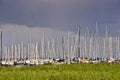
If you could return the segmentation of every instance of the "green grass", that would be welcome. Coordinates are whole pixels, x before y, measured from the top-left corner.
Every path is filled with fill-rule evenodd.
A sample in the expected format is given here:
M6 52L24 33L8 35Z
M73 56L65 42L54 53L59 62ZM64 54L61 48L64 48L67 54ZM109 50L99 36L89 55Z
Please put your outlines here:
M0 80L120 80L120 64L71 64L69 65L65 64L63 65L50 65L36 66L32 67L26 66L20 68L14 67L16 66L6 67L0 67Z

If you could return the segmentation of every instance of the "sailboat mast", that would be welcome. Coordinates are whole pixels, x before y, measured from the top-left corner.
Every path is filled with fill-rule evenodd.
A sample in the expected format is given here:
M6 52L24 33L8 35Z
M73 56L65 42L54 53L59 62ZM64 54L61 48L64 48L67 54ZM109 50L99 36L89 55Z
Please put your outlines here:
M3 54L2 47L3 49L2 42L2 30L0 30L1 38L1 54L0 61L2 61L2 52Z
M12 53L11 59L14 60L15 58L14 46L15 38L16 26L15 27L15 28L12 34L12 42L11 51L11 55Z
M95 58L96 58L100 55L99 52L99 34L98 27L98 23L96 21L96 29L95 42Z
M42 44L41 42L42 46L42 60L44 57L45 51L44 50L45 46L44 48L44 31L43 33Z
M78 27L78 57L80 57L80 24Z
M28 51L29 49L28 54L28 60L32 60L31 59L32 50L31 52L32 49L32 33L30 28L29 37L29 42Z
M67 54L67 58L69 62L70 54L70 42L69 37L69 33L68 31L68 36L67 43L68 49Z
M63 58L64 60L64 37L62 35L62 48Z
M36 52L35 56L36 60L39 58L38 53L38 43L36 43L35 46L35 54Z

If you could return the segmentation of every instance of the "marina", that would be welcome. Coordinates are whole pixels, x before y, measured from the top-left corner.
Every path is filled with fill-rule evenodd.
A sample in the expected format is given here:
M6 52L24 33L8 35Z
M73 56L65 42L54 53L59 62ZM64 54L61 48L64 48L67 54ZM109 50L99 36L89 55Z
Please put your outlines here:
M113 37L109 34L108 29L106 26L105 34L103 37L99 36L99 27L97 23L96 24L96 32L94 33L90 33L89 29L83 30L81 26L78 26L78 30L76 34L69 32L68 31L67 35L61 35L63 36L59 38L59 40L52 38L54 39L46 39L47 35L46 37L44 33L42 35L42 39L38 42L34 42L32 38L32 32L29 33L29 39L28 44L24 44L22 41L19 43L15 44L15 36L16 32L17 31L13 32L12 45L10 46L5 46L3 43L4 39L3 38L4 31L3 33L2 28L0 32L1 43L0 58L0 64L3 66L23 65L28 65L30 66L35 65L54 64L62 64L81 63L120 63L120 40L119 36Z

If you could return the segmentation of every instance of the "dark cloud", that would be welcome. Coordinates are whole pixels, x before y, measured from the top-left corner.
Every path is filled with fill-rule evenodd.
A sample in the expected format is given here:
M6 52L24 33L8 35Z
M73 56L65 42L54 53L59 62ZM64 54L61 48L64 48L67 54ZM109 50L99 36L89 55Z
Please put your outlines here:
M120 1L118 0L2 0L0 6L0 22L11 23L25 25L31 26L48 27L62 29L72 29L72 30L76 29L77 24L81 24L83 26L88 26L92 29L94 25L95 27L95 23L97 20L99 24L104 25L100 27L106 27L104 26L107 24L114 24L118 25L120 22L120 9L119 11L120 5ZM101 28L102 31L103 28Z

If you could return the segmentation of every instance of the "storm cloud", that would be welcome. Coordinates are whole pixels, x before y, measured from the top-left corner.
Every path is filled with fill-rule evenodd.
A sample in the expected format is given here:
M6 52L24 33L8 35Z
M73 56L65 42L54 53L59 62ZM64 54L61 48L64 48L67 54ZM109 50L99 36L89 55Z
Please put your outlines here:
M79 23L82 26L87 26L91 28L93 28L97 20L100 25L100 29L103 30L105 26L105 25L109 24L114 31L118 32L120 32L120 31L118 31L120 26L120 0L0 0L0 23L5 23L21 25L26 25L32 27L36 27L34 26L40 27L44 27L60 29L70 29L74 31Z

